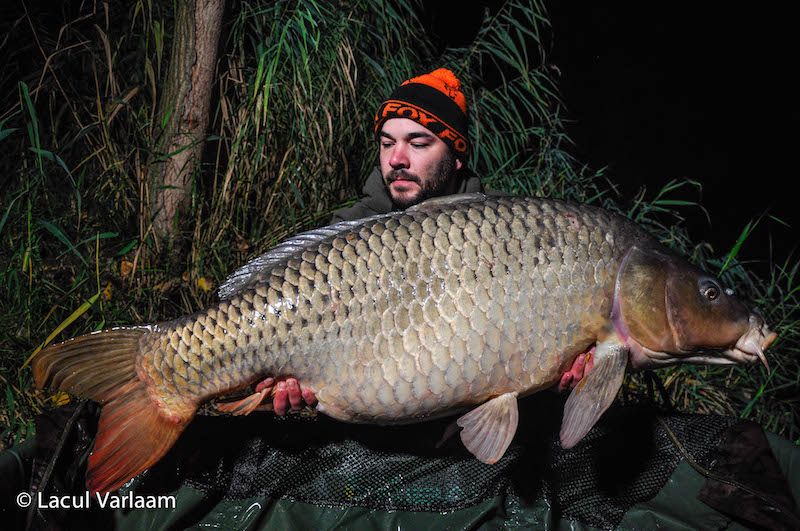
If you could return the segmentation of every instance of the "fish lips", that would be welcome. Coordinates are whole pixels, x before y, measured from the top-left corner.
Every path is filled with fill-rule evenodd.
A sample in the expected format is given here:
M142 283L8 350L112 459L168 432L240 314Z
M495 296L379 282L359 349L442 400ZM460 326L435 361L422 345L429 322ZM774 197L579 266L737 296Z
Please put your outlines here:
M749 363L753 364L760 360L769 372L770 368L764 353L764 351L777 337L777 333L770 330L761 317L757 315L750 315L750 327L745 334L741 336L733 348L725 351L724 354L735 362Z

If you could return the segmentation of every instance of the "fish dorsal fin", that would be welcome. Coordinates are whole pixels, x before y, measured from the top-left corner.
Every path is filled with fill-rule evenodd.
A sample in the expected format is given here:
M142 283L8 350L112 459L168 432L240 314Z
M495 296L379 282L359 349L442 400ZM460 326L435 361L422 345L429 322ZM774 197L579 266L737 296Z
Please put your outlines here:
M254 258L232 273L220 287L217 294L221 300L229 299L237 293L249 287L255 282L262 278L261 273L272 269L281 264L285 264L288 259L305 251L315 249L323 240L336 237L341 234L350 232L354 228L370 221L388 217L392 214L381 214L360 219L343 221L296 235L282 242L265 253Z
M464 415L457 420L457 425L463 428L460 434L461 439L465 447L479 460L488 464L494 463L502 457L514 437L518 423L517 392L511 392L496 397L490 400Z
M483 201L488 197L484 194L479 192L475 192L471 193L464 193L432 198L410 207L405 212L423 211L432 208L436 208L469 202Z
M229 299L238 292L248 288L262 278L262 273L286 262L290 257L300 254L304 251L314 249L324 240L349 232L367 222L383 219L393 216L397 212L385 213L355 220L348 220L302 233L282 242L265 253L254 258L231 274L219 288L218 295L221 300ZM430 199L408 208L405 212L413 213L435 208L468 202L483 201L487 197L482 193L464 193Z
M567 449L572 447L583 438L612 403L622 383L628 358L628 349L615 333L604 341L598 344L595 351L593 366L589 372L572 391L566 402L560 434L561 446Z
M235 294L249 287L263 276L259 274L286 262L290 257L300 254L304 251L314 249L324 240L349 232L367 222L383 219L393 216L397 212L385 213L355 220L348 220L302 233L282 242L265 253L254 258L231 274L219 288L218 295L221 300L229 299ZM481 193L465 193L430 199L408 208L405 212L413 213L435 208L468 202L483 201L487 197Z

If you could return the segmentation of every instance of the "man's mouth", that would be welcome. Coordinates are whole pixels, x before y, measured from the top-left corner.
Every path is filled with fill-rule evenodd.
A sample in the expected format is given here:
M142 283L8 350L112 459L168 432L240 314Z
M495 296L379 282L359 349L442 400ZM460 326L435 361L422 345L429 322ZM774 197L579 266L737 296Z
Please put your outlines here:
M388 177L388 184L390 185L396 182L399 184L411 183L411 182L419 184L419 181L417 177L404 171L392 171Z

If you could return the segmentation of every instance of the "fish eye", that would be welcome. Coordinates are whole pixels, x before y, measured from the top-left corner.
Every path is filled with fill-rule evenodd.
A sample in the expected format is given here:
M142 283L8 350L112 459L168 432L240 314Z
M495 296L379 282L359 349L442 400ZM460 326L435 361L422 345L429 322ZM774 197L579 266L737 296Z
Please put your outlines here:
M714 301L718 299L721 293L721 289L714 284L707 284L701 287L701 293L706 299L710 301Z

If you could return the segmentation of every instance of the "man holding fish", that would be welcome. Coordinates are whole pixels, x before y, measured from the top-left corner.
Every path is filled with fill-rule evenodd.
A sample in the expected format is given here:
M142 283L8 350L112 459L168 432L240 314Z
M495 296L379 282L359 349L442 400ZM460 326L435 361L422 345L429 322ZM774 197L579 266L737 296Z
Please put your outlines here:
M436 197L468 193L485 193L492 196L507 196L504 192L484 188L478 176L465 164L470 147L468 138L469 122L466 99L461 89L461 83L450 70L440 68L429 73L407 80L384 101L376 112L374 130L379 146L379 164L368 177L363 188L364 197L352 206L335 211L330 223L353 220L404 209ZM296 378L290 377L277 381L269 377L260 389L274 392L273 409L276 414L285 415L289 410L300 411L305 405L316 406L316 399L310 389L301 390ZM557 384L560 391L574 387L593 364L591 354L582 353Z
M374 131L379 147L379 164L368 177L362 190L364 195L355 205L335 211L330 223L353 220L404 209L431 198L464 193L487 193L491 195L506 195L500 192L485 189L479 178L465 163L469 148L468 132L469 124L466 99L462 91L460 82L450 70L441 68L429 73L407 80L384 101L376 113ZM269 381L275 385L273 404L274 412L282 416L290 410L300 410L306 405L315 406L316 400L310 390L301 390L295 378L289 378L277 382Z
M114 490L158 461L174 444L203 403L256 382L255 392L239 400L218 404L219 410L246 416L266 401L278 400L278 414L298 404L297 394L323 414L345 422L387 424L417 422L467 411L457 422L463 444L478 460L491 464L501 459L517 431L517 398L555 386L574 387L565 406L560 438L565 449L578 443L615 399L627 367L646 369L685 363L767 363L763 352L776 336L761 318L715 279L690 265L626 218L603 209L551 199L495 196L469 192L480 182L461 173L466 150L466 103L453 74L441 69L403 84L379 109L376 119L383 189L355 207L356 221L344 221L292 237L234 272L220 288L218 305L168 322L104 330L43 349L32 362L36 383L91 398L103 406L86 482L92 493ZM592 352L590 371L583 371L586 352Z
M33 368L37 384L89 397L104 406L85 484L91 492L111 492L158 461L173 446L202 403L254 383L256 392L242 399L217 405L220 410L245 416L269 400L278 416L307 405L344 422L388 424L409 423L466 412L457 421L464 446L480 461L493 464L502 458L517 431L517 398L548 388L573 389L565 405L559 440L569 449L582 439L614 400L627 367L646 369L685 363L767 363L763 352L776 337L761 316L733 297L732 291L676 255L627 219L599 208L547 199L485 194L479 179L464 166L469 147L467 108L458 80L449 70L440 69L404 82L377 110L375 125L381 166L366 179L364 200L333 215L335 224L291 238L233 273L220 289L220 304L170 322L101 331L46 348L36 357Z

